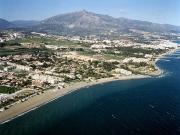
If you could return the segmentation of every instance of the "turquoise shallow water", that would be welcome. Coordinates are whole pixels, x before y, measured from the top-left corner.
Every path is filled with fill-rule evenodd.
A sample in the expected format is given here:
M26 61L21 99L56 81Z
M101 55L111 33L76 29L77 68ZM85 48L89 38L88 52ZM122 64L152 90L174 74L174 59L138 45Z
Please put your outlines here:
M161 60L157 63L165 72L165 76L156 78L123 81L119 81L93 86L88 88L84 88L56 100L41 107L26 114L0 126L0 135L180 135L180 52L176 52L175 55L168 56L167 58Z

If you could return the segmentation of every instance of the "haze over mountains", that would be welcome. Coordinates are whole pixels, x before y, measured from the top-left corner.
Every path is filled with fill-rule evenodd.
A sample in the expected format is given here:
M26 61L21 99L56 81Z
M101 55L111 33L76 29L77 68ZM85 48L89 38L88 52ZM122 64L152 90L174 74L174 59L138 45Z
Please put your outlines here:
M29 20L20 20L12 21L10 22L4 19L1 19L0 17L0 29L15 28L19 27L17 28L21 27L20 28L26 27L24 28L28 27L31 27L39 24L40 22L39 21Z
M180 26L175 26L166 24L162 24L154 23L143 21L134 20L123 18L116 18L106 15L101 15L83 10L81 11L71 13L63 14L62 14L48 18L39 22L37 21L17 21L9 22L5 20L1 19L0 20L0 29L15 28L26 28L26 30L56 34L69 35L82 35L103 34L108 35L115 34L126 33L130 32L131 29L140 30L150 32L173 32L175 33L180 32Z
M6 20L0 18L0 29L5 29L11 27L13 27L13 24L10 22L9 22Z

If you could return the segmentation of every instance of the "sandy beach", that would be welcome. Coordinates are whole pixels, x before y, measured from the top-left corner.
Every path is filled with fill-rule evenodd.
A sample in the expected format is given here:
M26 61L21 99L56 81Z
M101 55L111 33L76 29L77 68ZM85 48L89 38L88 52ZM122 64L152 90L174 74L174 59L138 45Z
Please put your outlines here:
M136 79L147 78L151 76L139 75L132 75L130 76L123 76L119 78L108 78L100 79L96 81L90 82L78 82L70 85L63 89L55 89L46 91L40 95L36 96L33 97L24 102L19 103L0 113L0 124L2 124L11 120L28 112L37 108L54 100L58 98L68 94L74 91L78 90L82 88L87 87L94 85L110 82L114 81L123 80L127 80Z

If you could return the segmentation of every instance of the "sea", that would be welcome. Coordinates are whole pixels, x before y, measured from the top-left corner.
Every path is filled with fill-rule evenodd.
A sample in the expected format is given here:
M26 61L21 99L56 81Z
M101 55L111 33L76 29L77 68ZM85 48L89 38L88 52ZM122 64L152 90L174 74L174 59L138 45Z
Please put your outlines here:
M151 78L132 80L115 81L96 85L78 90L31 111L21 116L1 125L0 126L0 135L180 135L180 50L163 58L156 63L164 71L163 75Z

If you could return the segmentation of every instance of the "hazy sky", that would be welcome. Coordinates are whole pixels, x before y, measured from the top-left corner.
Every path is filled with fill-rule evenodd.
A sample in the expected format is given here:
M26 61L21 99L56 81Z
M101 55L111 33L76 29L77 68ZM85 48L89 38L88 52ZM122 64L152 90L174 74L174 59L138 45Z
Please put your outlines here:
M116 17L124 17L134 19L150 21L160 23L167 23L171 24L180 25L180 0L0 0L0 18L3 18L9 20L41 20L46 18L52 16L63 13L81 10L84 9L88 11L97 12L95 13L107 14Z

